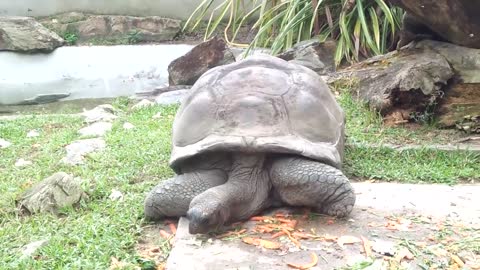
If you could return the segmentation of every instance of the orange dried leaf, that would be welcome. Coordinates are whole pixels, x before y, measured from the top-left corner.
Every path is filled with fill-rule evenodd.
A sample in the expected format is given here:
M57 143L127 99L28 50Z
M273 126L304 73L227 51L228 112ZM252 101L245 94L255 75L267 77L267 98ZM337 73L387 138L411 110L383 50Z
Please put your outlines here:
M299 241L292 236L288 230L284 229L282 229L283 233L284 231L285 233L292 242L299 248L301 247L301 245Z
M362 236L361 237L361 241L362 239L363 246L366 256L366 257L370 257L372 253L372 248L369 240Z
M346 236L342 236L337 239L337 243L340 247L344 248L342 247L346 244L352 244L357 243L362 241L357 237L348 235L344 235Z
M328 219L330 220L327 220L327 224L330 225L334 224L336 222L332 219Z
M310 234L302 233L298 232L294 232L292 235L295 237L301 238L302 239L306 239L315 238L315 236Z
M299 269L302 270L308 269L317 265L318 261L318 258L316 254L312 252L310 255L312 260L310 263L301 265L299 264L287 263L287 265L293 268Z
M457 266L464 267L465 263L456 255L451 255L451 259L457 264L459 265Z
M276 233L271 236L272 239L279 237L286 234L285 233L284 231L280 231Z
M170 231L171 229L172 234L176 234L176 230L177 232L175 224L171 223L169 225Z
M399 262L404 259L411 260L415 259L414 258L414 255L410 252L408 248L404 247L399 251L395 257L396 261Z
M251 217L250 220L253 221L261 221L270 220L271 218L272 217L262 216L253 216L255 217Z
M160 230L160 234L163 238L167 239L170 238L171 234L170 234L164 230Z
M244 237L242 240L244 243L252 245L259 246L263 247L267 249L280 249L281 245L280 243L266 240L258 238L248 237Z

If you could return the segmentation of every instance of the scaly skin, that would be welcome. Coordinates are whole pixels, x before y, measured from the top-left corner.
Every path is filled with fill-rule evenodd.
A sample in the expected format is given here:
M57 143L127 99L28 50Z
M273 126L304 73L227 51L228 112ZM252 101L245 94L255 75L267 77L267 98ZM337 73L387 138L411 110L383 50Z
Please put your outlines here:
M264 167L264 160L265 158L263 154L243 154L234 154L232 168L227 181L224 185L216 186L202 193L194 198L191 203L187 216L189 220L189 231L191 234L202 233L206 233L211 230L218 228L228 223L246 219L256 214L265 209L270 205L269 198L269 194L271 190L271 184L268 178L268 174Z
M349 181L340 170L325 164L300 157L290 156L276 158L272 163L270 171L270 178L274 188L283 202L288 205L312 207L316 212L338 217L346 217L352 210L356 199L354 191Z
M157 220L165 217L182 216L186 215L190 222L189 233L206 233L227 224L247 219L267 208L279 199L281 203L287 205L312 207L314 211L333 216L342 217L346 216L351 212L356 200L354 191L348 179L343 175L341 171L331 166L299 156L277 155L267 156L260 154L236 153L219 158L215 154L208 158L202 157L187 163L181 174L156 186L149 194L145 202L145 215L152 220Z
M152 191L147 195L144 207L145 215L148 220L159 220L168 217L176 217L186 215L190 203L194 197L207 190L213 187L224 184L226 182L227 176L224 170L214 169L212 170L201 170L194 172L186 173L178 175L176 177L166 180L154 187Z

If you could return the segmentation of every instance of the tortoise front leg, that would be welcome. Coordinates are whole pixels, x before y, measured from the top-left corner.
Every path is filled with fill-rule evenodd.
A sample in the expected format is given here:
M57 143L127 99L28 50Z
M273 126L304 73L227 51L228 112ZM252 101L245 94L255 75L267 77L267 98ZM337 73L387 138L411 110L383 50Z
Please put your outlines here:
M159 220L168 217L178 217L186 215L189 208L190 203L194 197L213 187L221 185L225 183L227 179L227 175L224 170L216 169L212 169L210 170L199 170L178 175L175 177L164 181L153 188L148 194L145 200L144 209L146 218L150 220Z
M340 217L346 216L352 211L356 198L353 188L345 175L338 169L320 162L315 161L300 157L278 157L272 161L270 172L270 177L274 188L281 199L285 203L292 206L301 206L312 207L315 212Z

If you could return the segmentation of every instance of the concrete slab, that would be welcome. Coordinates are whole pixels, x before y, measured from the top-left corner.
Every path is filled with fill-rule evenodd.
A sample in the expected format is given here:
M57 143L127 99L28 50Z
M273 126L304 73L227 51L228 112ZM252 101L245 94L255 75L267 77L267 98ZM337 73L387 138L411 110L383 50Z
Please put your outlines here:
M0 105L7 105L25 103L55 99L70 100L86 98L107 98L121 96L129 96L139 92L153 90L160 86L168 84L168 73L167 68L170 62L188 52L194 46L178 44L163 44L159 45L133 45L62 47L49 54L34 54L30 55L11 52L0 52L0 101Z
M424 250L441 247L445 248L440 241L433 238L437 233L441 233L441 228L451 227L453 231L462 228L470 228L465 232L474 233L473 237L464 232L458 235L459 239L471 237L476 240L480 235L480 185L460 185L456 186L436 185L419 185L384 183L353 183L359 198L351 216L346 219L336 220L330 217L318 216L299 220L296 230L302 232L318 235L318 238L302 239L300 248L294 246L287 237L272 239L270 235L261 234L255 231L257 224L253 221L242 223L236 230L245 229L245 234L233 235L229 238L219 238L218 234L204 235L189 235L188 230L188 220L182 217L179 222L174 247L169 256L166 266L167 270L266 269L290 269L286 263L304 264L310 261L310 253L315 253L319 259L318 264L310 269L334 269L373 259L367 259L361 241L340 247L337 241L339 237L348 235L360 239L364 236L373 248L375 262L367 269L387 269L385 265L390 262L384 256L394 258L407 242L413 251L417 244L422 246ZM415 253L415 258L411 260L401 260L402 269L420 269L425 260L435 260L448 263L451 255L427 257L432 253ZM246 244L241 240L245 235L282 243L281 250L271 250ZM284 209L281 211L295 213L296 209ZM338 237L331 242L325 236ZM271 215L272 209L264 214ZM469 261L466 256L463 261Z

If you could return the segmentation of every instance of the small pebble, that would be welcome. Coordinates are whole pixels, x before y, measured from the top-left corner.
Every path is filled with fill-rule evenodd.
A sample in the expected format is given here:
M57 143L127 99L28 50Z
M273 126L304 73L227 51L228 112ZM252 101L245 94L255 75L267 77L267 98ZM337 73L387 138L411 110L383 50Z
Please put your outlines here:
M35 130L32 130L27 133L27 138L37 137L41 134L39 132Z
M16 167L24 167L34 164L30 161L26 160L22 158L21 158L17 160L15 164Z
M132 124L127 122L125 124L124 122L123 128L129 130L127 129L132 129L136 127Z
M12 145L11 144L11 143L5 140L0 138L0 148L7 148Z

